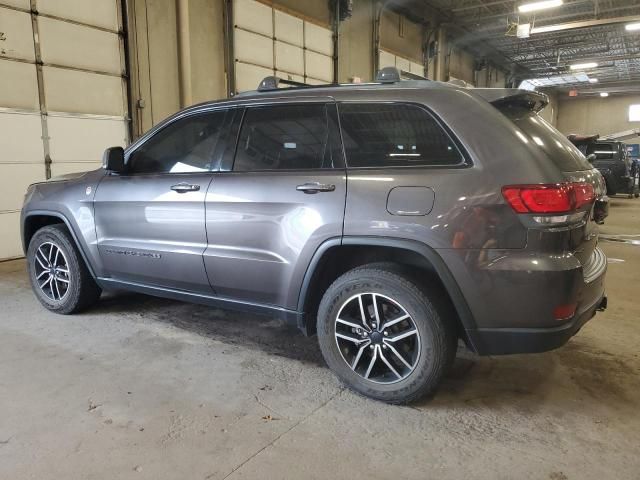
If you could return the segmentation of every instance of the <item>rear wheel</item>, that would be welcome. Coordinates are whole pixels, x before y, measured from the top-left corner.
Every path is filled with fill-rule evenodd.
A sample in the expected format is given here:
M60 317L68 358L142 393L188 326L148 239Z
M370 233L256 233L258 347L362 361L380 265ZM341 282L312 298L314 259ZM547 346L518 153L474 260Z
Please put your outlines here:
M409 277L396 269L380 268L369 266L355 269L339 277L329 288L322 299L318 314L318 338L323 355L328 365L347 386L364 395L390 403L408 403L433 392L455 357L457 339L452 325L446 321L429 297L429 293L421 289Z
M63 225L51 225L38 230L32 238L27 253L28 271L33 291L42 305L49 310L61 314L70 314L79 311L96 302L102 292L92 277L78 251L73 240Z

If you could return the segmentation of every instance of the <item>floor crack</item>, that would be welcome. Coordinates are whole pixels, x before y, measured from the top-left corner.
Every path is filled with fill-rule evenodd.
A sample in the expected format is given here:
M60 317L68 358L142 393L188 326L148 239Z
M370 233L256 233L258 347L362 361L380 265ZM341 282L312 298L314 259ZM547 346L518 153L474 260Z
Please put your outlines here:
M304 422L317 412L327 405L344 391L343 386L333 395L330 398L313 410L307 415L294 424L289 428L279 435L275 437L272 441L265 445L238 465L231 470L227 475L222 478L222 480L226 480L228 478L234 473L245 465L250 461L268 448L276 443L276 442L295 428ZM214 473L204 478L208 480L214 477Z
M290 418L286 416L281 414L275 410L273 409L263 402L262 402L257 394L255 394L254 397L257 403L272 413L276 415L280 418L288 418L286 419Z

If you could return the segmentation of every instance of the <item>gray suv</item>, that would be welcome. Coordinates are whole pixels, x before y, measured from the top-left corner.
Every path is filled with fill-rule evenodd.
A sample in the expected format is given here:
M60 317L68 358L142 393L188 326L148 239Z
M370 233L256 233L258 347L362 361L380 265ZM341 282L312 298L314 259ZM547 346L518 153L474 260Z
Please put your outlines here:
M105 152L104 169L32 185L28 189L22 213L22 235L35 297L50 311L72 314L96 302L103 289L124 289L170 298L282 317L296 324L307 335L316 333L326 363L345 384L366 396L392 403L409 402L434 391L454 359L459 338L480 355L538 352L560 347L606 304L604 289L606 258L598 246L598 227L608 212L602 179L578 150L536 113L548 102L543 94L512 89L467 89L431 81L401 81L394 69L385 69L377 82L369 84L279 88L276 78L265 78L257 92L187 108L164 121L126 149L114 147Z

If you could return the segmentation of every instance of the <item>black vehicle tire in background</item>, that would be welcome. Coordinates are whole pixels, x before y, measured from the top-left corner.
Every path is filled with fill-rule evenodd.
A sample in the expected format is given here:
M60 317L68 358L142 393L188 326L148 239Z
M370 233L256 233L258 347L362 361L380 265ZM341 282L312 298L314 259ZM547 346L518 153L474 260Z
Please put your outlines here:
M342 275L325 292L319 308L317 329L320 348L327 364L343 383L360 394L392 404L409 403L434 392L455 358L457 337L453 323L446 310L440 303L441 293L435 294L422 287L400 268L386 264L374 264L354 269Z
M30 241L27 253L27 263L29 277L33 291L42 305L50 311L61 314L70 314L78 312L96 302L101 294L101 290L94 280L87 268L72 238L64 225L57 224L44 227L37 231Z

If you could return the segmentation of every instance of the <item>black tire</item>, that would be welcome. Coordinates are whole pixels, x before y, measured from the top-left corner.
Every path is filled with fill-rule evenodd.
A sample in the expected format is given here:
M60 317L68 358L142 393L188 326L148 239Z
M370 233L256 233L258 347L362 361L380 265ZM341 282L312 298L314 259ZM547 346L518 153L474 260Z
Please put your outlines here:
M457 346L457 337L453 320L450 315L438 300L438 296L425 288L421 288L402 267L385 264L376 264L357 268L342 275L326 291L319 306L317 331L321 351L328 366L345 385L357 392L371 398L393 404L406 404L433 393L455 358ZM350 347L337 345L340 341L335 335L338 328L343 329L343 324L337 327L336 319L341 309L348 308L349 302L360 294L375 294L392 300L407 313L417 332L419 345L413 361L413 370L407 369L406 377L387 383L377 383L351 368L344 354ZM395 355L387 349L385 363ZM373 332L370 337L369 350L374 342ZM368 363L374 354L370 352L364 363ZM385 365L380 363L379 369L383 370ZM383 353L384 343L379 351ZM367 335L363 330L362 335Z
M617 192L613 187L612 182L607 179L605 179L606 191L607 195L611 196L615 196L617 193Z
M95 303L101 295L101 290L89 272L72 238L63 224L57 224L44 227L37 231L30 241L27 253L27 261L29 278L35 295L43 306L50 311L61 314L70 314L78 312ZM51 261L44 258L52 245L61 251L60 256L66 265L64 269L60 268L60 272L67 269L68 273L53 272L59 280L57 284L60 288L55 289L51 282L45 287L40 286L51 274ZM59 261L54 263L60 266L63 262ZM38 252L41 247L44 257Z

